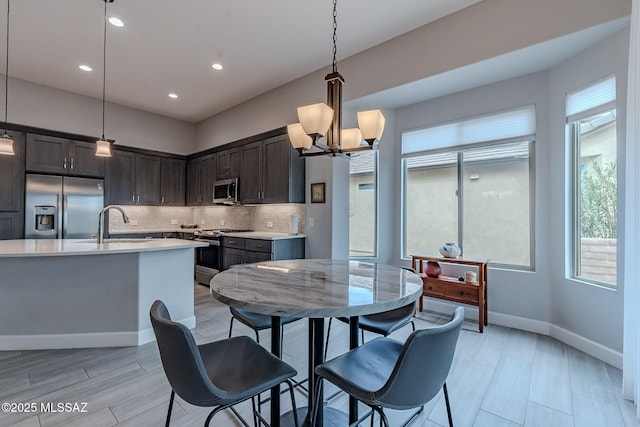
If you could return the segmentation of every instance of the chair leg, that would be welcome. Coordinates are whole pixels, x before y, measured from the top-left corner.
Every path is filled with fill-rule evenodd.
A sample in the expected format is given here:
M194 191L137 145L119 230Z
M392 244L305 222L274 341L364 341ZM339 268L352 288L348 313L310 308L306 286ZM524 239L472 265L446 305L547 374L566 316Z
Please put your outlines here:
M252 406L252 410L254 425L254 427L258 427L258 418L256 414L256 410L255 397L253 397L251 398Z
M364 331L365 330L361 329L361 344L364 344L365 340L364 337Z
M451 410L448 395L447 387L446 382L443 384L443 388L448 417L450 427L453 427L453 424Z
M416 327L414 322L412 319L411 322L410 322L412 326L412 332L415 332L416 331Z
M292 407L294 419L294 423L295 427L299 427L300 426L297 412L297 408L295 400L294 390L294 386L292 382L288 380L286 381L289 387L291 401L292 403Z
M230 323L229 330L228 338L231 338L232 334L232 330L234 318L232 315Z
M372 409L379 414L380 418L380 424L381 426L390 427L389 424L388 420L385 413L384 412L381 408L376 406L372 406ZM372 412L372 418L374 414Z
M165 426L165 427L169 427L172 410L172 407L174 402L175 394L175 393L172 389L168 411Z
M322 379L319 375L316 379L316 384L315 382L314 387L316 399L312 412L309 418L310 418L311 422L310 425L315 427L316 423L317 409L320 404L321 404L320 399L319 393Z
M328 326L327 335L325 341L325 345L323 361L324 359L326 362L328 350L328 346L332 320L331 316L329 319Z

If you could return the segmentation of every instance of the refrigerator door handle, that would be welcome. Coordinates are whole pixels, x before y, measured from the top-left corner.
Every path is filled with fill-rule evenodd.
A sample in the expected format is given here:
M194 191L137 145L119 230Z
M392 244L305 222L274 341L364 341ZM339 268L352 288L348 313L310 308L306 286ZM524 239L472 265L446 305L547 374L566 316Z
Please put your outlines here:
M63 239L67 237L66 234L66 227L68 223L68 212L67 205L68 205L67 194L63 195L63 201L62 208L58 208L62 210L63 214L62 216L61 214L61 222L58 235L61 236L57 238Z
M63 223L66 222L66 217L64 220L61 214L65 212L63 204L61 201L60 192L56 196L56 206L57 210L56 215L57 220L56 229L56 239L62 239L63 227Z

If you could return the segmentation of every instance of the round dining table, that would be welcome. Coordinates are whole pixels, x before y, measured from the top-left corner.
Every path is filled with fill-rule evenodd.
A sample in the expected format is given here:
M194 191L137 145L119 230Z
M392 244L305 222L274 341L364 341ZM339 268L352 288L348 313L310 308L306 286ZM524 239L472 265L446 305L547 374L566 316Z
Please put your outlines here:
M414 303L422 294L422 280L418 275L406 269L387 265L347 260L313 259L298 259L296 260L268 261L235 266L214 276L210 283L210 290L213 297L229 306L271 316L272 320L272 331L280 331L281 317L303 317L309 319L309 377L308 408L299 408L298 414L305 419L305 425L309 425L308 416L316 401L323 402L322 388L314 390L316 366L323 362L324 330L324 317L350 317L349 328L350 349L358 346L358 316L383 312ZM357 400L350 398L348 415L332 408L325 408L322 403L317 407L316 426L346 425L358 419ZM271 390L271 425L277 427L281 425L280 406L280 387ZM271 352L281 358L280 333L271 333ZM285 414L282 418L282 425L289 424L292 414Z

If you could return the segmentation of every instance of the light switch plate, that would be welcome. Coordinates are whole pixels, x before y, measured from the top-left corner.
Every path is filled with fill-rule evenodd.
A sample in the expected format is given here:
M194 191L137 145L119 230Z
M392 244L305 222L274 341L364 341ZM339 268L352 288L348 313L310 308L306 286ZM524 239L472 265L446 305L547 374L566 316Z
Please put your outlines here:
M138 220L130 220L130 222L129 222L131 226L137 226L138 224Z
M225 220L223 219L220 220L220 225L224 226L225 224Z
M201 224L205 224L206 223L205 219L202 219L201 222Z
M179 222L175 219L171 219L171 224L173 225L177 225L178 223Z
M271 221L267 221L267 225L266 223L267 228L272 228L273 226L273 222Z
M310 228L314 228L315 226L315 221L314 217L310 217L308 221L309 225Z

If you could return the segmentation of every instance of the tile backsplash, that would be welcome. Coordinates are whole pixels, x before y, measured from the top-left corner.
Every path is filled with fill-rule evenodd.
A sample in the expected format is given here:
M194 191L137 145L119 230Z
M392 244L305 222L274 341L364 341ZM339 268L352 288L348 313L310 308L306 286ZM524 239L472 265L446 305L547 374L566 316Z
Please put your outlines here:
M298 233L304 233L305 204L274 204L272 205L247 205L225 206L190 207L128 206L122 206L131 220L129 224L125 224L119 212L111 210L109 214L109 231L116 231L175 230L182 224L197 224L199 228L225 228L286 233L290 232L291 215L298 215Z

